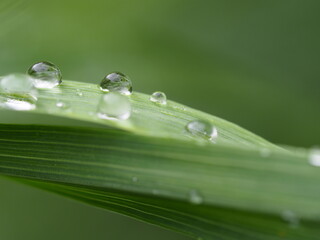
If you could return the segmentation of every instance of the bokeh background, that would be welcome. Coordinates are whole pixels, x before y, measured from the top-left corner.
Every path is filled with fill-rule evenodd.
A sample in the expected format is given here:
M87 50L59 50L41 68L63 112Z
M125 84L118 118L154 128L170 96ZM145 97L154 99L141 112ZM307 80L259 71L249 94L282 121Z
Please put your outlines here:
M163 0L159 1L141 0L93 0L89 1L73 0L42 1L38 0L0 0L0 75L16 72L25 72L30 65L41 60L52 61L60 67L65 79L98 83L106 73L116 70L128 74L134 82L134 90L150 94L157 90L164 91L169 98L236 123L275 143L306 147L320 144L320 70L319 66L320 60L320 1L314 0L223 0ZM10 240L75 239L81 240L96 239L154 239L181 240L186 239L178 234L119 215L91 207L0 178L0 239ZM0 122L22 123L71 124L68 120L3 111L0 114Z

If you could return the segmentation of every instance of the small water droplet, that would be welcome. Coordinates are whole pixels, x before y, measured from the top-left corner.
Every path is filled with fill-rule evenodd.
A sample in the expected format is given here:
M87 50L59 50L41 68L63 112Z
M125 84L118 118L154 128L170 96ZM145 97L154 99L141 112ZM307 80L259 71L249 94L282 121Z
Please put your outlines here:
M105 94L101 97L101 99L98 106L98 117L102 118L103 119L124 120L129 118L131 114L131 104L128 98L127 97L120 94L118 93L113 92Z
M133 108L132 111L134 113L140 113L140 110L135 108Z
M56 104L56 108L57 107L64 110L69 109L69 105L66 103L62 101L58 101Z
M158 104L165 105L166 105L167 101L167 99L165 93L161 92L154 92L150 97L150 101L151 101Z
M81 98L83 96L83 92L79 89L76 90L76 95L80 96Z
M158 195L159 194L159 190L155 189L153 189L152 192L153 195Z
M5 76L0 79L0 106L6 108L21 111L25 111L32 110L36 108L37 95L37 91L34 86L32 80L28 75L22 74L11 74L6 76Z
M132 83L129 77L119 72L114 72L105 76L103 80L101 81L100 85L100 89L105 92L118 92L125 95L130 95L132 92Z
M260 156L266 158L270 156L271 154L271 150L266 148L262 148L258 151L260 152Z
M27 73L33 78L34 84L36 88L43 88L45 89L52 88L62 83L62 76L60 70L57 66L52 63L45 61L42 62L39 62L33 65L28 69Z
M294 212L289 210L286 210L281 213L281 215L282 219L290 224L289 225L289 226L295 228L299 226L300 222L300 221L298 217Z
M320 167L320 149L316 148L315 149L311 149L309 155L309 163L313 166Z
M132 182L138 182L138 178L136 177L132 177Z
M186 111L186 107L182 106L173 105L172 107L175 109L179 110L180 111Z
M193 190L189 191L189 199L190 203L194 204L198 204L197 205L202 203L203 202L203 198L202 197L197 190Z
M213 142L216 142L218 136L218 132L216 128L210 123L206 121L200 120L194 120L196 121L192 121L187 124L186 129L191 133L198 136L204 137L208 139Z

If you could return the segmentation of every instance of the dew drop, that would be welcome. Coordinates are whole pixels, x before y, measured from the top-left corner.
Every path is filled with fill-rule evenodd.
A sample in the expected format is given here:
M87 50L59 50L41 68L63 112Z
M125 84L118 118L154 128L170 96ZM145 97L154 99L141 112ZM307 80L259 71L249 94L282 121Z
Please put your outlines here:
M266 148L262 148L258 151L260 152L260 156L266 158L270 156L271 154L271 150L270 150Z
M82 97L83 96L83 92L79 89L76 90L76 95Z
M161 92L154 92L150 97L150 101L151 101L158 104L165 105L166 105L167 101L167 99L165 93Z
M129 77L119 72L114 72L105 76L103 80L101 81L100 85L100 89L105 92L118 92L125 95L130 95L132 92L132 83Z
M158 195L159 194L159 190L155 189L153 189L152 192L153 195Z
M0 79L0 106L6 108L21 111L25 111L32 110L36 108L37 95L37 91L34 86L32 79L28 75L22 74L11 74L6 76L5 76Z
M281 216L283 220L289 223L289 226L294 228L299 226L300 222L300 221L297 215L293 212L289 210L286 210L282 212Z
M132 177L132 182L138 182L138 177Z
M206 121L200 120L194 120L196 121L192 121L187 124L186 129L191 133L198 136L204 137L208 139L213 142L216 142L218 136L218 132L216 128L210 123Z
M310 149L309 158L309 163L313 166L320 167L320 149L312 149L311 151Z
M57 107L64 110L69 109L69 105L66 103L62 101L58 101L56 104L56 108Z
M128 98L127 97L120 94L118 93L112 92L103 95L98 105L98 117L105 119L124 120L129 118L131 114L131 104Z
M38 88L49 89L61 84L62 80L62 76L60 71L58 67L52 63L44 61L35 64L31 66L27 72L33 79L35 87Z
M186 111L186 107L182 106L174 105L172 107L177 110L182 111Z
M189 199L190 203L198 205L202 203L203 202L203 198L202 197L197 190L193 190L189 191Z

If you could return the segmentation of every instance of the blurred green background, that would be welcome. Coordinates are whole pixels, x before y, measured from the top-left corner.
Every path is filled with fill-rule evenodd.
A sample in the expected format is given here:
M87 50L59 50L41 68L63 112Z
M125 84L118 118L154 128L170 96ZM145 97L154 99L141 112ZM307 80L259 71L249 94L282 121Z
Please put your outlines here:
M98 83L106 73L116 70L129 74L134 83L134 90L150 94L157 90L164 91L169 98L236 123L275 143L307 147L320 143L320 107L320 70L319 66L320 58L320 1L302 0L227 0L223 1L209 0L167 0L157 1L137 0L99 0L83 1L67 0L46 1L34 0L26 1L0 0L0 75L16 72L24 72L33 63L42 60L52 61L60 67L65 79ZM73 239L85 240L90 239L187 239L177 234L112 213L84 205L1 178L0 185L0 239L12 240ZM0 115L0 122L22 123L73 124L73 122L61 119L2 111Z

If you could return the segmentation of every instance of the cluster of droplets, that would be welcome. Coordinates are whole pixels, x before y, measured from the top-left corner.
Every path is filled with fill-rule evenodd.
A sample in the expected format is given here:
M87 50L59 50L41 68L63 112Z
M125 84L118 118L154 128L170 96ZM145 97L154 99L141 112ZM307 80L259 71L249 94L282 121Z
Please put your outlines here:
M60 69L55 65L49 62L40 62L33 65L28 69L27 74L11 74L0 78L0 107L9 108L15 110L20 110L25 111L35 109L38 96L38 89L50 89L56 87L62 83L62 77ZM100 90L105 93L101 97L97 107L97 116L102 119L115 120L125 120L130 117L132 110L131 103L128 97L132 92L132 83L129 77L119 72L114 72L105 76L99 85ZM196 119L187 123L185 127L189 134L216 143L218 136L218 132L217 128L207 121ZM160 107L165 107L167 104L167 98L164 92L157 91L150 95L149 100ZM299 224L299 219L294 212L286 210L282 212L281 216L284 221L288 222L291 227L297 227ZM204 199L197 190L193 189L188 192L189 203L197 205L202 204ZM313 166L320 167L320 149L312 149L309 155L309 163ZM56 101L56 107L63 110L69 109L69 105L62 101ZM262 157L269 157L271 153L270 150L264 148L259 150ZM75 89L76 96L83 97L83 92L79 89ZM131 181L137 184L138 178L133 176ZM153 194L158 194L159 190L154 190ZM179 110L185 111L185 107Z
M50 89L56 87L62 83L62 75L60 69L54 64L46 61L42 61L34 64L28 69L27 74L13 74L5 76L0 79L0 106L6 108L17 110L32 110L36 108L36 104L38 97L38 89ZM99 87L103 93L97 107L97 116L102 119L121 120L125 120L130 117L132 110L130 99L128 97L132 92L132 82L128 76L119 72L113 72L106 75L99 84ZM186 126L187 131L194 136L199 136L215 142L218 136L217 129L211 123L201 120L195 120L188 123ZM168 100L164 92L156 91L150 96L149 100L160 107L166 106ZM59 100L56 103L56 108L64 110L69 109L69 104ZM79 89L75 89L76 96L83 97L83 92Z
M0 79L0 106L17 110L31 110L35 108L38 94L38 89L50 89L56 87L62 83L62 77L61 72L57 66L48 62L40 62L33 65L28 69L27 74L14 74L6 76ZM129 77L119 72L114 72L105 76L99 85L100 89L103 93L98 104L96 114L100 119L117 120L126 120L131 116L132 109L130 100L128 96L132 94L132 83ZM215 143L218 136L218 131L211 123L203 120L194 120L187 123L185 127L188 132L193 136L200 137ZM157 91L150 95L149 100L160 107L166 107L167 103L167 98L164 92ZM198 205L202 204L204 200L201 194L197 190L193 189L188 192L189 203ZM58 100L55 105L59 109L64 110L69 109L69 104L62 101ZM80 89L76 89L75 94L80 97L83 97L83 93ZM320 164L320 160L317 157L312 160L313 164ZM137 183L138 177L132 177L132 182ZM177 110L185 111L185 108L180 108ZM158 194L155 190L154 194Z

